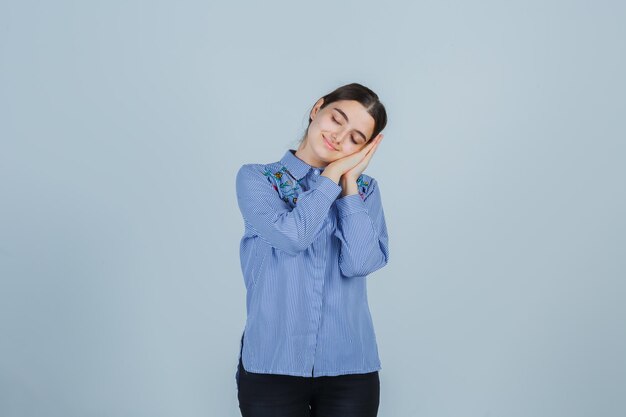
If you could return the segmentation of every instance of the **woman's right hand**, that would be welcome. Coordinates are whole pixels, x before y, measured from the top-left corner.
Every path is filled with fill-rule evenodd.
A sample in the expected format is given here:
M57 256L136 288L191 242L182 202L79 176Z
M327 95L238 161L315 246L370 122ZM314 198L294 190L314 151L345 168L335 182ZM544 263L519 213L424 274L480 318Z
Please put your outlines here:
M375 137L359 151L345 157L339 159L327 165L321 175L328 177L338 184L342 175L360 163L366 156L375 144L379 141L379 137Z

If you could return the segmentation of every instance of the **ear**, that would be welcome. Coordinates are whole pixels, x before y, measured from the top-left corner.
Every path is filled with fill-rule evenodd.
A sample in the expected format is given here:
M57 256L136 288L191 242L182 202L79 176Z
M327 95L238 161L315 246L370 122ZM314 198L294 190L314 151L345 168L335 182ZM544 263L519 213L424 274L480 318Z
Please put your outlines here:
M311 111L310 116L310 118L311 120L315 118L315 116L324 102L324 98L320 98L315 104Z

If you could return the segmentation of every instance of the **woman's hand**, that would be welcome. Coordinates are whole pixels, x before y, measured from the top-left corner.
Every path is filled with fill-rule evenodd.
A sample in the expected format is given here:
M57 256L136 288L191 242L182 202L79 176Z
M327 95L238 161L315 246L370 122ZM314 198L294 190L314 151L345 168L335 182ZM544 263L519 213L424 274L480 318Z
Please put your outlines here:
M342 180L349 182L355 182L358 178L364 171L368 165L371 159L383 137L381 132L371 143L362 150L356 153L363 152L369 146L364 157L363 157L359 163L352 168L342 174Z
M380 134L359 151L335 161L326 166L322 174L332 179L337 183L341 180L352 179L355 181L367 166L378 144L384 135Z

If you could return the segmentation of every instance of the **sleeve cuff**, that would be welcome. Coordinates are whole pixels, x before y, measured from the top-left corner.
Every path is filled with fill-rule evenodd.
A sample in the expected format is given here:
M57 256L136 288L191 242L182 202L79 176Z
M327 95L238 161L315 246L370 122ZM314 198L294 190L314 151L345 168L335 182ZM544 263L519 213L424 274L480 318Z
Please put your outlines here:
M342 189L342 187L329 178L325 176L319 176L315 184L314 188L320 191L329 198L331 202L335 200L340 193Z
M362 212L367 212L365 203L359 194L351 194L342 197L338 199L335 203L337 209L338 217L344 217L355 213Z

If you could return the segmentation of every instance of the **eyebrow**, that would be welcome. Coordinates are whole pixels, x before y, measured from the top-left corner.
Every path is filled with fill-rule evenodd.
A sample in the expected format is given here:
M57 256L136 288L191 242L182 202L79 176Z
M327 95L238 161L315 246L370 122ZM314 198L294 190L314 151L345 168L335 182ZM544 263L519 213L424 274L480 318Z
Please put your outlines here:
M348 123L349 121L349 119L345 113L340 109L336 107L333 107L333 109L338 111L345 119ZM367 143L367 139L366 137L361 131L357 130L355 131L360 134Z

